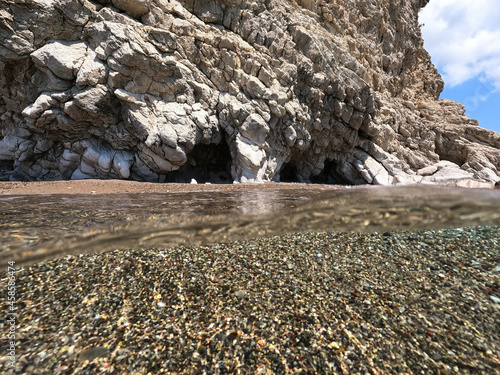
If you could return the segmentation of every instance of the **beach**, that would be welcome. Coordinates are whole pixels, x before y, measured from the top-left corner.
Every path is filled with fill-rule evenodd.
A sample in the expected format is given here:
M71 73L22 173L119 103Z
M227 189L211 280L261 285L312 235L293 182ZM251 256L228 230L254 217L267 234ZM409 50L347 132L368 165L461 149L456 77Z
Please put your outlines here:
M494 225L426 230L379 231L370 233L342 232L296 233L202 246L187 246L122 249L101 254L70 255L15 270L17 346L15 368L11 368L5 356L0 362L3 373L76 374L157 374L248 374L296 373L301 374L427 374L500 373L500 228ZM95 181L24 184L25 192L66 191L94 194L123 192L125 187ZM24 182L7 189L0 184L1 193L21 194ZM258 189L260 185L223 185L230 189ZM151 189L176 189L170 185L151 184ZM0 289L7 291L8 279L3 272ZM1 322L2 332L8 330L8 320ZM147 185L137 184L141 191L149 191ZM125 183L126 189L136 189L135 184ZM202 189L209 185L193 186Z
M249 191L263 189L288 189L292 187L296 189L319 190L349 189L353 187L334 185L266 182L260 183L228 184L192 184L170 183L154 183L120 180L107 180L90 179L86 180L39 181L33 182L14 182L0 181L0 194L101 194L134 193L153 193L176 192L203 191Z

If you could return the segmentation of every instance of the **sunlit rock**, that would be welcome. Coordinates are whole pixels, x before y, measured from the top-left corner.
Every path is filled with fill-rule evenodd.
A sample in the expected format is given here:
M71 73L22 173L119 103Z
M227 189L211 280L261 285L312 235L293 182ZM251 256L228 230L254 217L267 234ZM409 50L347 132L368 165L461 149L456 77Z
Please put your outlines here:
M205 1L109 0L53 2L5 0L0 7L0 159L15 167L14 179L83 178L115 178L157 181L263 181L267 180L322 181L352 184L374 184L439 183L464 180L493 184L500 181L500 134L480 128L475 120L468 119L461 103L438 99L444 84L423 46L417 14L426 0L366 0L350 2L316 0L251 2L218 0Z

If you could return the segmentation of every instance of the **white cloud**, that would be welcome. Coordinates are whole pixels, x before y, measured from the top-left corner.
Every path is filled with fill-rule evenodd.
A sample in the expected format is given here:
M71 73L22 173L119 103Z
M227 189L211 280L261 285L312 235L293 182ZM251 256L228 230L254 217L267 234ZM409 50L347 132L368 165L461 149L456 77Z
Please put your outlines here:
M473 78L477 78L491 83L500 91L500 1L496 0L432 0L421 12L419 18L420 23L424 25L422 29L426 49L431 55L433 61L443 75L445 82L452 87Z

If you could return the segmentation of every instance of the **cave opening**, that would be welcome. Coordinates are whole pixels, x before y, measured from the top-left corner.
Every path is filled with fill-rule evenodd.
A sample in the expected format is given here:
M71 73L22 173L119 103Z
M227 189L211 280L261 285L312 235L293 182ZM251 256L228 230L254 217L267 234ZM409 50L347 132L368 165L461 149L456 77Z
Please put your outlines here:
M199 183L229 184L233 182L231 175L231 163L232 161L228 144L224 138L217 144L197 144L187 156L187 162L177 170L167 174L165 182L189 183L193 180Z
M14 171L14 160L0 160L0 181L8 181L10 177Z
M294 182L300 182L298 177L297 174L297 170L295 166L291 163L286 163L282 168L279 173L279 177L280 182L289 182L287 183Z
M344 185L352 185L344 178L337 172L338 164L334 160L330 160L326 159L324 163L324 167L322 171L317 175L311 176L310 180L312 183L321 184Z
M305 181L299 177L296 166L292 163L288 163L284 165L280 171L280 182L298 183L309 182L315 184L320 184L351 185L351 183L341 176L337 171L338 164L332 160L325 160L324 167L320 173L316 175L310 176L309 180Z

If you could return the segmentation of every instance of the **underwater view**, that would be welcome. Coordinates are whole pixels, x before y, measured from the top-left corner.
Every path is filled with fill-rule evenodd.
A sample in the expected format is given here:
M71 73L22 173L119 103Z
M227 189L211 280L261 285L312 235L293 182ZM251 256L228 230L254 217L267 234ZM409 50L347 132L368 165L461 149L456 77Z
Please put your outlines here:
M0 249L2 305L6 314L1 321L2 330L16 335L14 349L4 341L0 369L6 374L258 374L295 373L299 374L400 373L431 374L500 373L500 191L421 186L332 188L295 184L265 184L249 189L218 189L151 193L0 195Z

